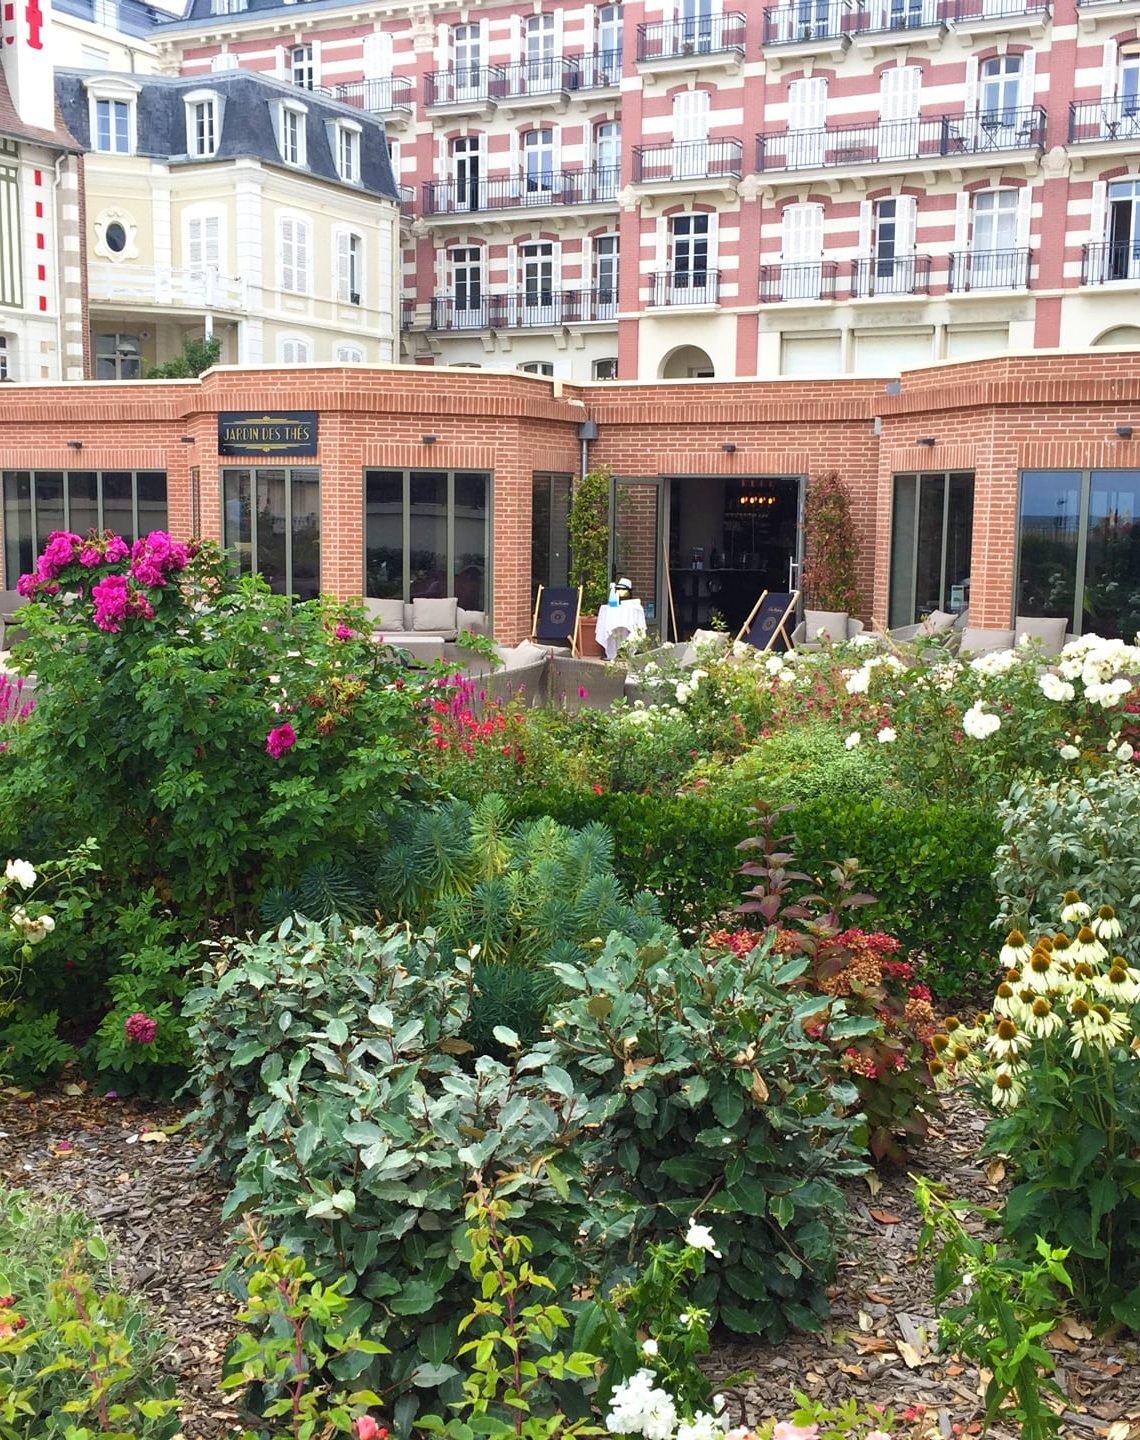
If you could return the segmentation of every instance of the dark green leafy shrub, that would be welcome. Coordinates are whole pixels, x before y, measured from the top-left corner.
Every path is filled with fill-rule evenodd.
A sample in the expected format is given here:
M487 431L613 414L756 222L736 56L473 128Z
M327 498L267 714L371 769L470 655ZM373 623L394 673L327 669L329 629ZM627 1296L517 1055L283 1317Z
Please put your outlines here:
M583 1127L598 1121L601 1101L587 1102L552 1056L529 1054L510 1067L482 1055L467 1072L455 1060L471 1048L459 1035L468 1015L472 977L470 958L441 952L432 936L416 937L405 928L344 930L335 918L326 925L283 923L276 935L230 946L202 971L202 986L187 999L200 1102L196 1118L207 1141L205 1158L217 1158L234 1181L224 1215L257 1212L274 1243L303 1254L318 1279L339 1280L350 1301L341 1324L389 1347L390 1354L334 1364L336 1379L401 1396L392 1409L397 1425L404 1429L423 1398L436 1392L444 1405L459 1394L456 1327L463 1310L464 1198L476 1173L518 1174L511 1196L511 1226L531 1239L535 1254L561 1290L578 1274L577 1233L586 1209L578 1178ZM515 1038L501 1029L498 1041L513 1051Z
M605 1123L593 1147L595 1199L612 1263L619 1264L645 1240L670 1238L694 1215L710 1227L719 1251L693 1290L694 1302L732 1330L778 1341L790 1328L817 1329L828 1312L825 1290L834 1272L845 1204L837 1179L866 1169L854 1086L836 1081L827 1047L804 1028L830 1006L832 1036L863 1034L869 1021L844 1015L843 1004L794 990L807 961L774 956L766 945L743 957L728 953L709 964L698 950L686 950L675 938L644 946L614 935L586 968L553 967L571 998L551 1008L549 1055L575 1075L580 1088L604 1105Z

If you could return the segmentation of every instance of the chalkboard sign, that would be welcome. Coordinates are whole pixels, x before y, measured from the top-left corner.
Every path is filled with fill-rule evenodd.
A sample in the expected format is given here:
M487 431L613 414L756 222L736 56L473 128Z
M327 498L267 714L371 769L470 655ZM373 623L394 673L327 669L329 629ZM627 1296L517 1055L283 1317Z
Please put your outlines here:
M533 626L533 639L540 643L574 645L578 626L581 591L576 587L540 587L535 608Z
M764 591L737 638L762 651L768 651L776 648L791 649L791 639L786 627L798 600L798 591L780 593Z

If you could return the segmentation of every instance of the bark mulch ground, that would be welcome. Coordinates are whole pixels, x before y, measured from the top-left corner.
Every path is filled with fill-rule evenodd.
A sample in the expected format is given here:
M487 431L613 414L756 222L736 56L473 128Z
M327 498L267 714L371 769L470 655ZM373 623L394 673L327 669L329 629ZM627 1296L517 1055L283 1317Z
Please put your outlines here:
M227 1255L219 1186L192 1168L197 1147L181 1128L181 1112L136 1101L101 1098L72 1086L30 1097L0 1093L0 1181L85 1211L118 1243L121 1281L145 1297L173 1342L168 1363L179 1378L185 1440L225 1440L237 1430L237 1416L216 1389L223 1355L233 1330L233 1304L215 1285ZM890 1171L850 1185L851 1230L833 1296L833 1316L820 1335L793 1337L777 1348L730 1342L716 1352L717 1373L749 1372L739 1391L750 1419L786 1412L792 1390L840 1401L852 1396L888 1409L924 1404L943 1436L980 1434L982 1384L975 1368L935 1352L930 1268L915 1256L919 1225L906 1173ZM1074 1440L1140 1440L1140 1378L1136 1342L1127 1335L1093 1338L1081 1324L1067 1321L1050 1337L1068 1402L1064 1434ZM944 1120L915 1164L960 1197L991 1205L1000 1202L1002 1176L976 1159L985 1120L961 1098L950 1097ZM1017 1440L1016 1430L996 1426L993 1440Z

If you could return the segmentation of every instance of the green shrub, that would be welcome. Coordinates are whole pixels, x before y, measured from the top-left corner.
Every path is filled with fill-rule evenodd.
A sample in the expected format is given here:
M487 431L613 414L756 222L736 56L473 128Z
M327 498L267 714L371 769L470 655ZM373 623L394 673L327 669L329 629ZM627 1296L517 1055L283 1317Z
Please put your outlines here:
M301 1254L321 1281L340 1279L350 1302L341 1324L389 1347L391 1354L360 1357L358 1369L338 1368L336 1378L381 1391L404 1390L392 1413L401 1430L428 1395L445 1404L459 1395L456 1327L463 1309L464 1198L477 1172L518 1175L511 1197L511 1228L532 1240L535 1256L562 1289L578 1274L577 1240L586 1205L577 1177L583 1128L600 1120L600 1101L590 1105L550 1056L525 1055L510 1067L483 1055L466 1071L455 1060L471 1048L459 1035L468 1015L472 975L469 957L443 954L432 936L416 937L405 928L343 930L335 919L325 927L284 922L275 936L229 946L202 971L203 985L187 998L200 1101L196 1119L207 1142L204 1158L217 1158L234 1182L223 1214L258 1213L274 1243ZM498 1040L513 1051L514 1037L500 1030Z
M129 1434L133 1440L165 1440L179 1432L172 1380L163 1373L162 1357L168 1343L141 1305L119 1292L111 1280L108 1247L89 1220L74 1211L55 1211L20 1192L0 1187L0 1295L12 1300L0 1312L0 1429L7 1440L93 1440L99 1433Z
M549 1055L572 1072L582 1090L604 1106L605 1121L592 1146L594 1196L611 1265L621 1265L648 1239L666 1239L695 1216L710 1227L718 1252L693 1290L695 1303L732 1330L778 1341L790 1328L817 1329L828 1312L825 1289L834 1273L845 1202L837 1179L865 1170L854 1086L837 1082L826 1044L806 1033L805 1024L831 1006L833 1037L862 1034L870 1022L844 1016L842 1004L794 990L807 961L774 957L766 945L743 957L723 954L713 965L672 938L644 946L613 935L585 970L557 964L553 970L572 998L551 1008Z

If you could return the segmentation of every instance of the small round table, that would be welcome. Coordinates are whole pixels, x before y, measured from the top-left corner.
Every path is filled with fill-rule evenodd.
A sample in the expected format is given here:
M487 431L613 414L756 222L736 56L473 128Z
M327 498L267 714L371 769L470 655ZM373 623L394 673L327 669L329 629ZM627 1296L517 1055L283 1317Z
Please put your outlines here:
M595 632L597 641L604 649L607 659L615 659L619 642L627 639L645 635L647 629L645 612L642 602L636 599L629 599L614 605L604 604L599 611Z

